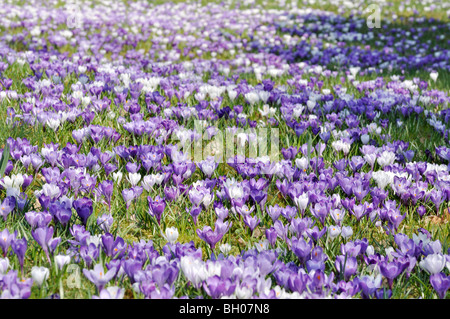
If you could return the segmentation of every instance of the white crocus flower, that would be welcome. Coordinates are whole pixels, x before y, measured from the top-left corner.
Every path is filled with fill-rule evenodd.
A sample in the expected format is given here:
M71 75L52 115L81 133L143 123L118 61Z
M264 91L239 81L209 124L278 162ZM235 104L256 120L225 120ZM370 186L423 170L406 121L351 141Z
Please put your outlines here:
M298 158L295 160L295 164L297 167L298 168L303 171L306 171L309 165L309 162L307 158L303 157L302 158Z
M5 258L0 258L0 274L6 274L8 269L10 266L9 260L6 256Z
M377 160L378 164L382 167L393 164L396 158L396 156L394 152L389 151L385 151L381 153Z
M377 158L376 154L372 153L367 153L369 154L365 154L364 157L363 157L366 162L369 163L370 166L373 167Z
M237 299L249 299L252 297L253 293L253 289L250 288L245 286L238 286L236 289L234 294L235 294Z
M304 193L298 197L294 198L294 202L301 211L304 211L308 205L309 199L308 193Z
M364 145L365 145L369 142L370 138L371 137L367 134L363 134L361 137L361 140Z
M176 241L179 235L179 233L176 227L170 227L165 230L165 234L163 236L169 243L174 244Z
M430 77L435 83L438 77L438 72L434 71L430 73Z
M51 118L46 121L46 125L52 129L54 131L56 131L60 125L61 124L61 120L59 119Z
M231 250L231 245L228 243L224 243L219 246L219 249L224 255L228 255Z
M446 257L439 253L435 253L437 254L431 254L429 255L421 261L419 262L419 266L426 271L431 275L436 274L442 271L446 265Z
M119 184L122 178L123 174L119 171L118 172L114 172L112 175L113 180L118 184Z
M43 282L48 279L49 273L49 269L45 267L41 267L33 266L31 271L31 275L33 280L39 287L42 286Z
M63 270L61 269L66 265L70 263L71 257L69 255L65 255L59 254L54 257L57 267L58 265L59 270Z
M328 229L328 235L330 239L334 239L338 237L339 236L341 232L341 228L338 226L330 226Z
M247 93L246 92L245 97L251 106L258 102L260 98L257 92L252 91L252 92Z
M137 185L139 182L141 178L141 175L138 173L129 173L127 179L133 187Z
M42 190L42 191L44 195L49 197L52 199L59 196L60 195L60 191L59 187L55 184L49 184L47 183L43 185Z

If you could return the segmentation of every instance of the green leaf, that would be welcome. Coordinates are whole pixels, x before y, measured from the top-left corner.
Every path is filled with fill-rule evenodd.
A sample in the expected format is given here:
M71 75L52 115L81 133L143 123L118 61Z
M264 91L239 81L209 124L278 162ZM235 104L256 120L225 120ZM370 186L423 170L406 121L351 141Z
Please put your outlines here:
M0 160L0 178L3 178L5 170L6 170L6 166L8 162L9 157L9 153L10 149L9 150L9 145L6 141L5 144L5 146L3 150L1 159Z

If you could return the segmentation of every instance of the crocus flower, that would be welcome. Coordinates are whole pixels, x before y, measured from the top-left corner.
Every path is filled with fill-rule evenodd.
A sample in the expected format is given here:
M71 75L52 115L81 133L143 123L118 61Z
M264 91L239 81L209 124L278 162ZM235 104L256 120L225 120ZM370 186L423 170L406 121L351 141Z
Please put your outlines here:
M126 204L126 207L127 211L129 207L131 203L131 202L135 197L136 194L134 193L133 189L123 189L122 192L122 196Z
M445 256L440 253L436 253L434 254L430 254L426 256L423 260L419 262L419 266L426 271L431 275L437 274L438 273L442 271L446 264L446 260Z
M232 282L229 278L223 279L216 275L216 276L211 277L207 278L205 282L203 283L203 287L205 291L211 298L215 299L219 298L223 296L228 296L232 294L235 290L236 288L236 284Z
M448 289L450 289L450 276L448 276L441 272L433 274L430 277L430 282L432 286L438 294L439 298L444 299L445 299L446 294Z
M62 270L64 266L70 263L71 258L69 255L65 255L59 254L54 257L56 265L57 265L59 270Z
M342 228L341 233L342 237L346 238L346 239L352 236L353 235L353 231L351 227L352 226L345 226L343 227Z
M94 299L123 299L125 293L125 289L115 286L111 286L106 288L105 288L100 291L98 296L95 295L91 298Z
M83 197L73 201L73 207L76 211L83 224L84 225L88 224L87 223L88 218L92 215L93 211L93 203L91 199L86 197Z
M162 235L169 243L174 244L176 241L179 235L178 231L176 227L170 227L165 230L165 234L162 234Z
M46 255L49 262L51 265L51 261L49 256L49 252L51 252L54 250L61 240L61 238L52 238L53 236L54 228L52 227L41 227L43 228L38 228L34 230L31 231L33 237L36 241L41 247Z
M257 216L252 217L251 215L245 215L244 220L245 225L247 225L250 229L251 233L253 233L254 229L259 225L261 221L260 220Z
M102 264L96 264L92 270L84 269L83 268L83 273L91 282L95 284L99 292L100 291L101 291L106 284L113 278L116 272L116 268L112 268L105 272Z
M231 250L232 247L231 246L229 243L224 243L219 246L219 250L226 256L228 255Z
M97 218L97 224L105 233L110 231L110 229L114 221L113 217L109 214L103 214L103 215Z
M3 217L3 218L6 223L7 217L14 209L16 204L16 201L14 197L10 196L7 196L3 201L0 206L0 213Z
M393 280L401 274L409 265L409 263L403 263L397 260L393 260L392 262L383 261L379 263L380 271L383 276L387 278L389 286L392 289Z
M308 206L309 201L309 197L307 193L304 193L298 196L299 197L294 198L294 202L297 206L302 214L303 217L303 215L307 206Z
M328 227L328 235L330 239L334 239L338 237L339 236L341 232L341 228L338 226L334 226L336 225Z
M112 181L108 180L106 180L99 183L98 188L100 194L104 196L107 204L108 204L109 208L111 208L111 200L113 192L114 185Z
M3 253L3 257L6 257L6 255L11 244L11 242L15 240L17 236L17 231L16 231L13 233L9 233L9 230L5 228L1 233L0 231L0 246L2 249Z
M2 275L7 273L8 269L10 266L9 260L6 256L5 258L0 258L0 274Z
M11 242L11 247L14 252L18 258L21 269L22 274L23 272L23 268L25 255L27 250L27 240L24 238L20 239L16 239Z
M166 203L164 199L159 196L156 196L154 200L149 196L148 197L149 211L148 211L150 215L157 219L158 224L160 224L161 218L166 206Z
M197 223L197 221L198 217L202 210L201 207L196 207L194 206L190 208L192 209L188 209L186 206L186 211L193 219L195 226Z
M344 256L342 255L338 255L337 257L336 255L335 265L336 269L338 272L342 272L346 281L348 281L350 277L356 273L358 265L357 260L355 257Z
M41 267L33 266L31 271L31 275L34 282L35 283L40 287L41 287L44 281L48 279L49 275L49 269L45 267Z
M307 260L309 260L311 256L312 245L312 241L306 241L302 238L298 239L294 237L291 242L291 248L294 253L299 259L302 264L305 264Z

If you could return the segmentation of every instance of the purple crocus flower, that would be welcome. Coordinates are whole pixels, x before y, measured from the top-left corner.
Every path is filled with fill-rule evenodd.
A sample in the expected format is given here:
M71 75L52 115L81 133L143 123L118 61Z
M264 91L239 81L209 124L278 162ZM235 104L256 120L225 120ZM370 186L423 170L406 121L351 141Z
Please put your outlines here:
M220 241L222 237L222 235L212 230L210 226L204 226L203 230L197 229L196 231L198 236L210 246L211 250L213 250L218 241Z
M64 226L68 223L71 218L72 214L72 212L70 208L66 208L63 204L60 204L59 202L55 202L50 204L49 210L54 219L59 222Z
M86 197L83 197L73 201L73 207L76 211L84 226L85 225L87 224L88 217L89 218L93 212L93 203L91 199Z
M106 272L105 271L103 265L99 264L96 264L92 270L84 269L83 268L83 273L91 282L95 284L99 292L100 291L101 291L106 284L114 277L116 270L115 268L112 268Z
M380 272L383 276L387 278L389 286L392 289L393 280L397 277L409 266L409 262L405 263L403 263L397 260L393 260L392 262L382 261L379 264Z
M46 255L49 262L51 265L51 261L49 256L49 252L53 252L54 250L61 240L62 239L58 237L56 238L51 238L53 237L54 229L53 227L41 227L31 231L33 237L36 241L41 247Z
M427 213L425 212L427 212L425 207L421 205L417 208L417 212L421 218L422 217Z
M274 223L277 219L278 219L281 214L282 210L282 206L281 208L277 203L275 206L270 206L266 207L266 210L268 214Z
M93 297L92 295L92 299L122 299L124 295L126 289L117 287L113 286L115 287L109 287L105 288L100 291L98 296L94 295Z
M379 275L375 278L374 278L370 276L363 276L359 278L359 287L361 291L361 295L363 299L370 299L375 294L376 290L380 288L382 283L382 277L383 276Z
M131 201L135 198L135 194L133 190L133 189L123 189L122 192L122 196L126 204L126 208L128 211L129 205L130 207Z
M17 236L17 231L16 231L13 233L9 233L9 230L5 228L1 233L0 231L0 246L2 249L3 253L3 257L6 257L6 255L11 244L11 242L15 240Z
M124 253L124 250L126 250L126 245L124 241L121 237L114 238L110 233L107 233L101 237L102 245L104 251L107 256L117 258Z
M23 273L23 268L25 255L27 250L27 240L24 238L20 239L16 239L11 242L11 247L14 252L18 258L21 269L21 273Z
M365 203L358 205L354 205L349 211L350 213L356 217L357 221L360 221L361 218L367 215L371 210L367 207L369 206L366 201Z
M426 257L427 256L431 254L438 254L442 253L442 245L439 239L435 241L431 241L424 246L423 247L423 253Z
M282 148L281 152L283 156L286 160L290 160L294 158L296 158L295 157L299 151L300 150L293 146L291 146L287 148Z
M179 188L175 187L168 187L164 188L165 197L167 201L174 201L179 197L180 193L180 192Z
M223 206L217 207L215 207L215 212L218 218L219 219L223 221L224 220L228 217L229 212L228 208L227 208Z
M392 296L392 290L390 289L384 288L380 288L375 291L375 295L376 299L390 299Z
M7 217L14 209L16 204L16 202L15 198L11 196L7 196L3 201L0 206L0 213L3 217L3 218L6 223Z
M179 268L177 267L177 263L174 261L175 262L158 264L150 267L147 267L147 270L151 270L152 275L152 279L158 284L158 287L162 287L166 284L170 285L171 287L177 278L179 272Z
M430 276L430 282L433 288L434 288L438 295L440 299L445 299L446 294L448 289L450 289L450 276L445 275L444 273L440 272L441 273L437 273Z
M337 257L336 255L335 265L336 269L339 273L343 273L344 277L344 280L348 281L352 275L356 273L358 265L357 260L355 257L351 257L342 255L338 255Z
M316 243L326 232L327 231L327 227L323 227L322 230L319 230L317 226L314 226L312 229L310 228L306 230L306 234Z
M114 221L113 217L109 214L103 214L103 215L97 218L97 224L105 233L109 231Z
M197 224L197 220L202 210L202 208L200 207L196 207L194 206L190 208L192 209L188 209L186 206L186 212L190 214L193 219L195 225Z
M98 188L100 194L104 196L107 204L111 210L111 200L113 192L114 184L113 182L109 180L106 180L99 183Z
M302 269L297 273L289 274L287 280L287 286L288 286L290 290L297 292L300 294L304 292L308 283L310 282L310 278L309 277L306 273L301 271Z
M329 213L330 209L330 206L326 204L328 203L323 202L319 202L314 205L314 207L311 207L311 214L318 219L323 226L325 225L325 220Z
M250 228L251 233L253 233L254 229L260 224L261 220L256 216L252 217L251 215L245 215L243 221L244 219L244 223Z
M213 299L217 299L221 297L230 295L234 292L236 288L236 284L232 282L229 278L223 279L216 275L211 277L207 278L203 284L203 287L206 293Z
M130 281L132 284L136 282L135 277L139 272L142 268L143 263L139 260L130 258L125 260L122 265L123 269L125 273L130 279Z
M88 267L96 260L98 259L100 253L100 249L93 243L88 244L90 245L82 245L80 248L80 255Z
M298 239L294 237L291 241L291 248L294 253L299 259L302 264L305 264L307 260L311 259L312 241L306 241L302 238Z
M150 215L154 217L157 221L160 226L160 224L161 218L166 206L166 203L164 199L159 196L156 196L154 200L149 196L148 195L149 213Z
M273 247L275 247L276 242L277 238L277 233L274 227L269 227L271 228L266 229L265 233L266 237L269 242L269 244Z

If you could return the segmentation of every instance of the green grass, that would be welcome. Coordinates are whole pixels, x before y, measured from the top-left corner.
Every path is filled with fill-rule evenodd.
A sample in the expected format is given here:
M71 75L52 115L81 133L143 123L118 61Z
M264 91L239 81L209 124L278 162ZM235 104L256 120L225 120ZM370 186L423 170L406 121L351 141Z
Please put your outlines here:
M152 239L155 247L161 249L166 242L159 233L168 227L175 226L181 232L178 241L183 243L193 240L196 246L202 248L206 259L211 252L195 233L207 225L214 227L215 216L212 206L201 213L197 225L193 224L185 209L190 201L185 197L167 207L160 227L147 213L148 208L146 196L164 195L162 187L152 192L143 194L127 211L120 191L131 186L125 179L125 174L121 184L115 186L111 211L115 220L113 234L122 237L129 243ZM389 135L389 141L402 140L410 143L410 148L416 151L414 161L427 161L425 153L427 149L434 152L435 147L446 144L442 137L427 123L423 114L406 118L396 114L388 114L389 125L383 133ZM66 123L55 132L40 125L32 127L16 122L16 126L0 121L0 147L8 137L28 139L32 145L42 146L51 142L57 142L61 146L75 142L71 135L73 130L84 127L83 121L79 118L73 123ZM445 252L450 245L448 237L449 223L444 215L438 218L433 218L434 207L428 207L430 217L419 219L414 205L402 205L401 211L407 215L399 230L411 237L420 226L430 231L433 239L441 240ZM88 298L98 293L95 287L81 274L80 288L70 288L68 284L73 277L67 272L60 280L60 272L52 265L50 278L41 290L34 285L31 298L44 297L63 290L65 298ZM243 221L231 216L232 227L223 240L232 245L231 254L236 255L243 249L251 248L259 241L265 238L264 230L272 225L266 213L259 228L251 235L244 226ZM48 266L45 255L30 236L30 227L22 215L10 216L6 223L0 219L0 229L18 230L20 237L27 237L29 245L23 276L30 277L31 267L37 265ZM393 298L434 298L434 292L428 284L428 276L416 268L409 279L402 276L394 282ZM379 230L369 221L357 222L354 217L347 215L343 224L353 226L354 235L349 239L368 238L378 252L385 254L384 249L389 246L396 247L392 237ZM27 63L21 68L16 62L2 75L13 80L12 90L22 94L29 90L20 81L33 74ZM115 127L123 135L122 144L155 144L154 140L147 137L133 138L119 125L101 113L91 124ZM281 147L292 145L301 145L309 140L309 135L305 134L298 137L285 123L280 123ZM440 71L436 84L430 82L430 88L447 92L450 88L450 71ZM282 198L275 185L269 187L268 205L294 205L291 200ZM340 245L346 241L341 238L331 242L322 242L331 261L340 253ZM95 218L108 211L106 204L96 203L94 213L90 219L87 229L98 234ZM27 190L31 203L30 209L40 209L32 192L41 189L43 182L36 178ZM65 240L71 237L67 230L55 224L55 236L60 236L64 239L58 251L63 254L68 246ZM405 78L411 80L416 77L429 82L429 71L405 70ZM0 117L5 120L7 107L12 107L17 111L21 105L17 101L5 99L1 102ZM221 164L214 177L224 174L242 180L236 171L226 164ZM103 141L96 145L90 140L81 147L86 154L92 146L100 147L102 151L111 150L114 146ZM377 34L387 34L394 29L407 29L412 26L405 22L399 24L391 23L386 29L376 30ZM180 275L176 284L181 287L176 296L197 293L186 287L186 280ZM448 47L445 41L436 40L434 32L427 32L421 40ZM64 81L64 94L70 94L70 86L78 81L74 74L69 74ZM336 160L336 154L328 146L323 155L327 167ZM424 16L447 21L443 12L424 12L420 3L419 10ZM138 43L135 50L143 49L147 53L152 47L152 34L148 39ZM340 74L334 79L318 78L325 81L323 89L331 89L339 83ZM245 80L252 86L259 82L253 73L241 74L240 81ZM138 297L132 290L131 284L128 280L119 283L126 289L126 298ZM360 92L347 81L348 92L358 99L365 96L366 92ZM242 96L233 103L226 97L221 105L246 105ZM204 177L198 169L186 183L190 184ZM253 121L262 119L257 110L262 107L261 103L254 107L255 112L249 116ZM393 70L381 76L388 82L393 75L400 75L401 70ZM72 54L78 52L76 47L67 46L55 49ZM8 30L0 30L2 34L17 34L23 32L24 27ZM399 12L398 1L388 11L407 17L409 13ZM329 5L317 5L313 7L337 12L339 8ZM233 55L226 51L215 58L225 60L234 59ZM357 76L359 82L374 80L378 75ZM20 43L12 43L11 48L25 52L28 48ZM248 40L250 35L244 32L240 34L224 29L243 40ZM276 79L277 85L287 85L288 74ZM367 43L348 43L352 45L369 45L381 49L374 40ZM292 253L284 256L284 261L298 261ZM11 257L12 268L19 269L17 257ZM284 9L275 2L268 2L266 7ZM133 46L124 46L120 53L123 57ZM356 147L352 147L350 156L361 155ZM112 103L111 108L117 115L120 111L120 107ZM218 123L219 128L225 127L228 123L222 119ZM193 119L183 124L188 128L193 128ZM187 103L191 106L198 103L191 97ZM187 43L181 41L176 48L183 49ZM206 82L212 74L207 72L202 77ZM212 55L205 53L200 58L209 60ZM400 128L395 122L399 118L404 122ZM150 5L159 5L167 2L158 0ZM314 146L320 140L316 136L311 142ZM106 256L101 255L101 262L110 261ZM61 7L65 3L58 1L54 7ZM370 123L361 117L363 127ZM101 30L90 29L88 33L93 34ZM16 166L12 173L23 172ZM100 97L112 98L111 94L104 94ZM286 249L286 245L279 243L279 248ZM331 226L331 219L327 219L326 225ZM256 5L261 7L263 2L258 0ZM174 98L171 105L180 102ZM202 0L202 6L210 3ZM369 32L364 26L361 32ZM101 173L99 180L106 179ZM86 266L81 263L79 271ZM127 5L134 1L123 1ZM65 25L60 25L57 29L63 29ZM363 170L369 172L367 164ZM190 60L184 56L181 61ZM391 194L390 198L400 199ZM304 79L309 79L309 75L304 75ZM345 196L340 189L339 195ZM412 47L408 53L414 53ZM24 1L16 5L24 5Z

